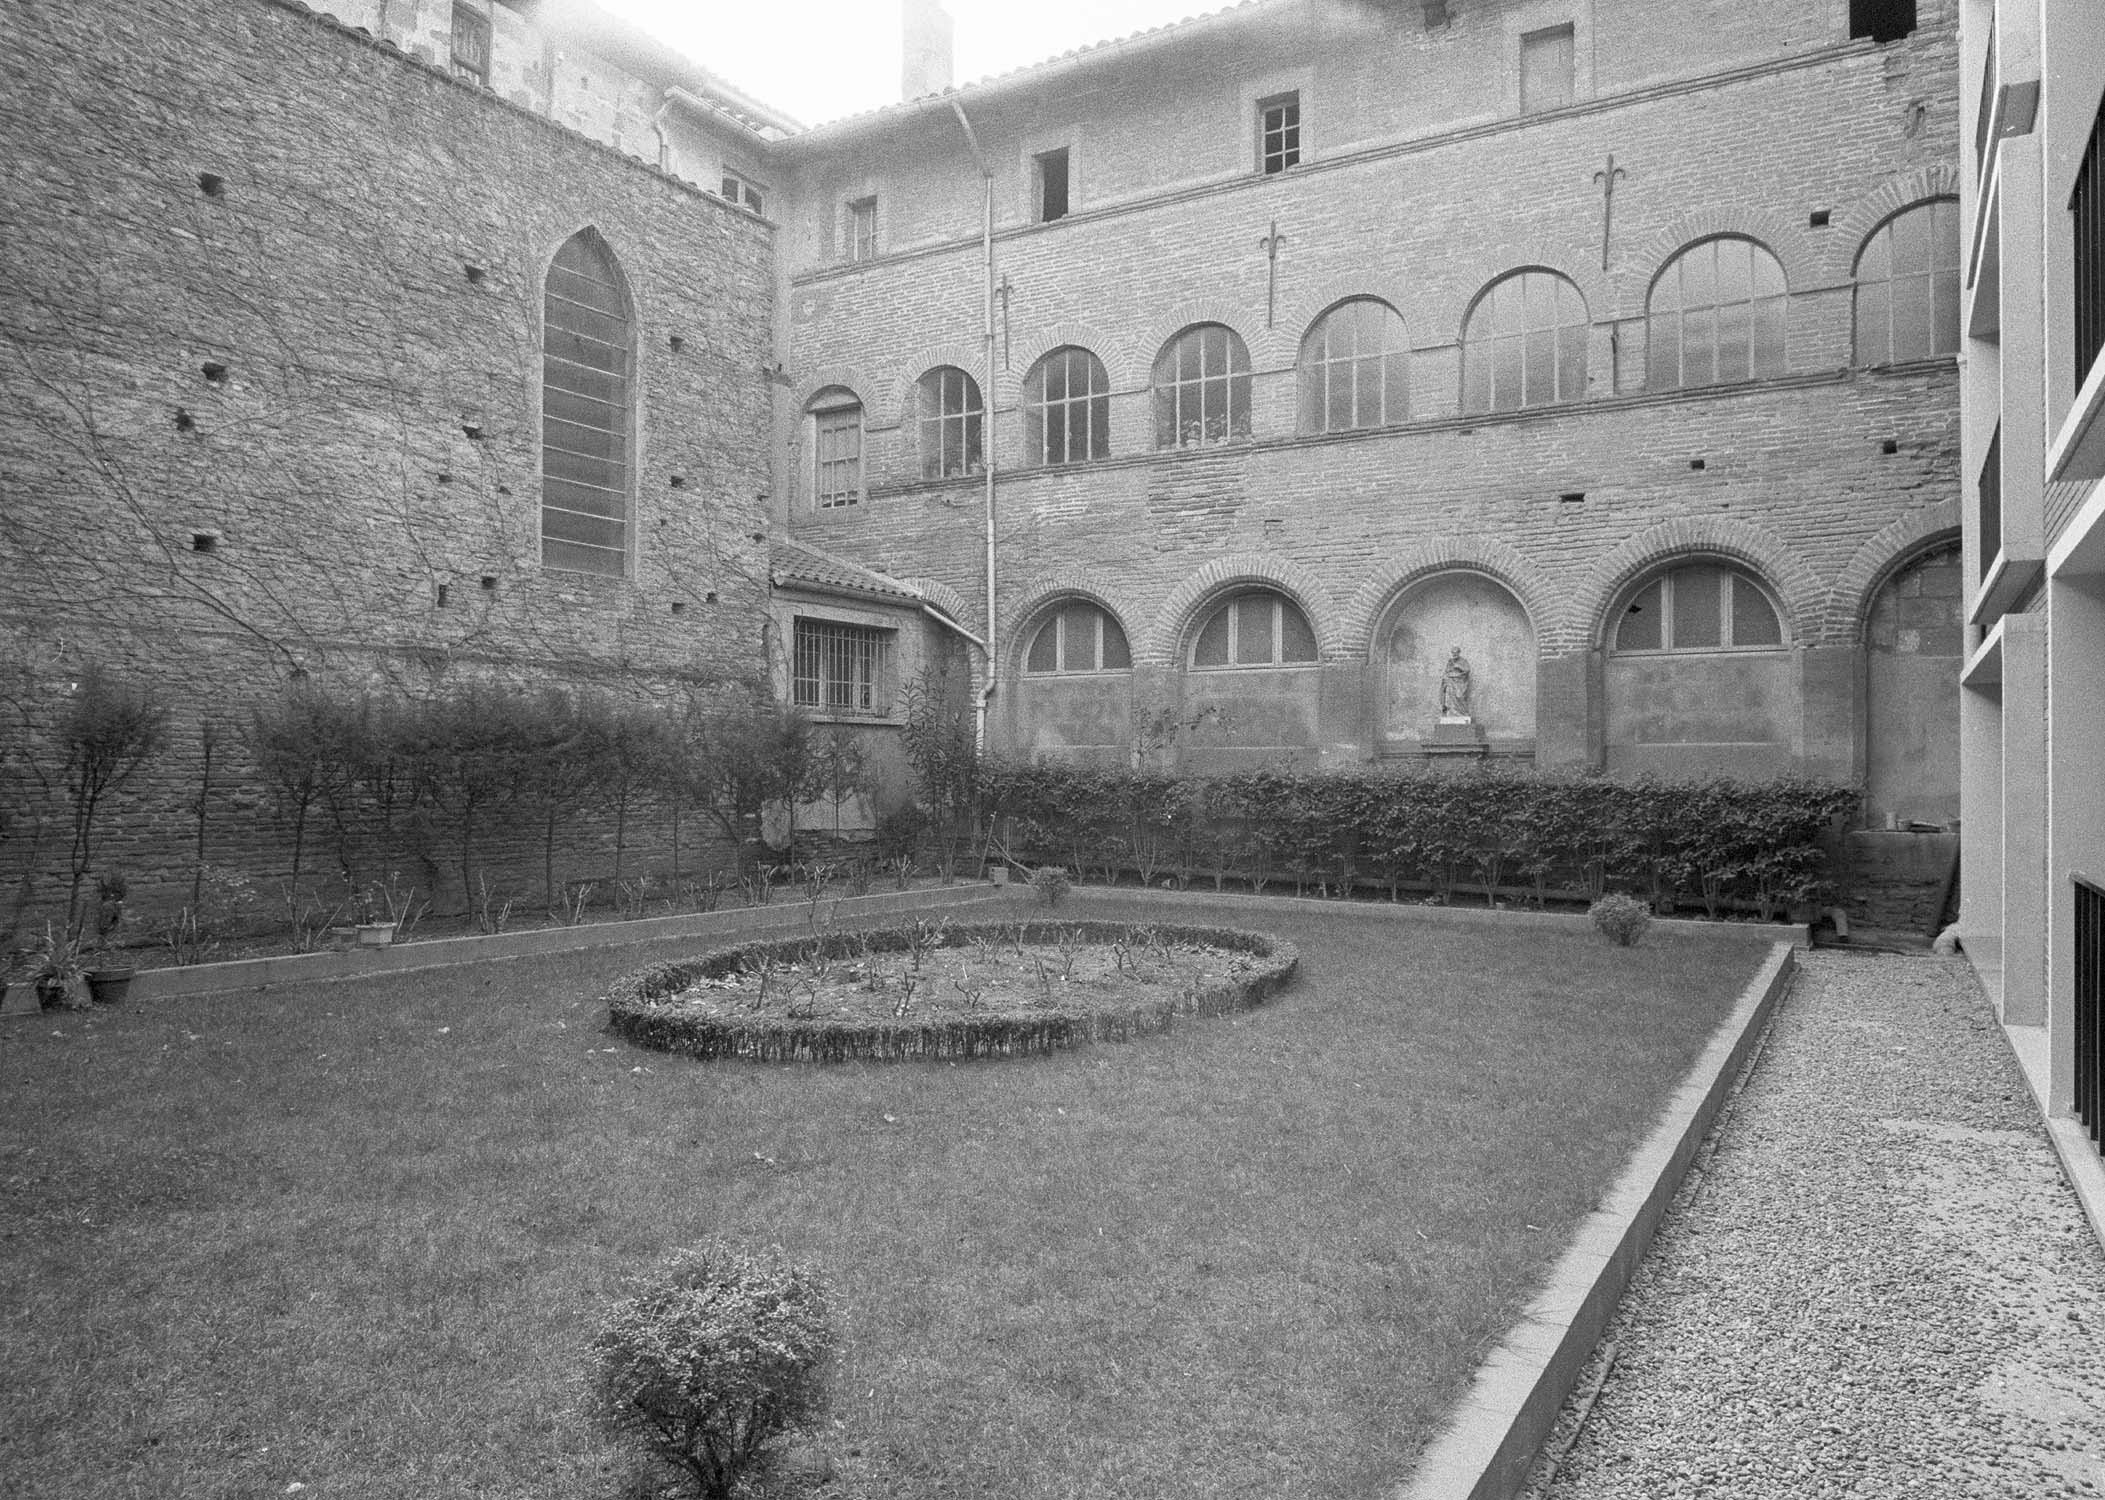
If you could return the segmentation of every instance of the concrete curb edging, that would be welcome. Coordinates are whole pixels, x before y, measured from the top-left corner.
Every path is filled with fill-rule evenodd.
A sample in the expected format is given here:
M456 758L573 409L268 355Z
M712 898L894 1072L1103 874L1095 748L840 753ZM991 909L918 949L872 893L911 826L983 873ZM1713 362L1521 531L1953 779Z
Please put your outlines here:
M808 904L800 898L771 905L508 933L430 940L380 948L299 954L138 971L130 989L129 1002L169 999L286 984L352 979L486 961L621 947L683 937L716 938L747 935L806 924ZM993 900L1003 888L988 882L823 900L823 914L850 919Z
M1593 1212L1580 1222L1571 1243L1515 1326L1479 1367L1470 1388L1393 1500L1511 1500L1525 1489L1533 1463L1653 1237L1686 1172L1796 970L1794 949L1778 942L1669 1101L1652 1131Z

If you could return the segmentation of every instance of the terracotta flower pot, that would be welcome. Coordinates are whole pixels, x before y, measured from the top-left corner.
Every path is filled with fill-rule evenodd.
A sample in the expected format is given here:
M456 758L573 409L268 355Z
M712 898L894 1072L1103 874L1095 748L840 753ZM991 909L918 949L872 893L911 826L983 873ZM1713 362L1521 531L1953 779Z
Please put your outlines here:
M94 968L88 972L86 979L93 1002L100 1004L117 1004L125 999L136 972L133 967L113 967Z

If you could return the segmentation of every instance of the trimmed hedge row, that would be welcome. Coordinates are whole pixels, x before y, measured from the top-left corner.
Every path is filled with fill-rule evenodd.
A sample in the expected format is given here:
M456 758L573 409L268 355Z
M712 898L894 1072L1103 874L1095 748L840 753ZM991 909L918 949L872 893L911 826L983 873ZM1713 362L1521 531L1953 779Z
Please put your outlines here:
M1178 1015L1206 1017L1254 1007L1289 985L1299 965L1296 946L1265 934L1224 928L1086 921L964 924L948 927L938 947L959 947L982 938L1021 942L1052 945L1064 934L1099 943L1137 935L1149 941L1208 945L1250 955L1255 961L1246 972L1192 988L1181 995L1116 1009L1049 1011L1039 1004L1013 1011L935 1018L802 1019L779 1014L704 1016L661 1003L699 981L734 975L748 958L805 956L816 945L826 958L846 958L868 952L905 952L910 946L908 929L900 927L752 941L687 959L657 963L621 976L607 993L610 1030L639 1046L705 1059L736 1058L765 1062L809 1062L946 1060L1040 1054L1093 1042L1123 1040L1170 1030Z
M1757 910L1766 918L1833 898L1824 839L1861 801L1856 788L1814 778L1673 780L1487 768L1461 774L1267 771L1209 778L1051 763L990 763L981 769L980 796L999 851L1020 864L1058 863L1111 880L1130 872L1147 884L1246 881L1256 890L1279 880L1327 894L1363 887L1428 890L1444 901L1466 886L1491 899L1499 889L1528 888L1539 906L1551 898L1593 901L1611 889L1632 892L1661 907L1699 903L1714 917L1728 907Z

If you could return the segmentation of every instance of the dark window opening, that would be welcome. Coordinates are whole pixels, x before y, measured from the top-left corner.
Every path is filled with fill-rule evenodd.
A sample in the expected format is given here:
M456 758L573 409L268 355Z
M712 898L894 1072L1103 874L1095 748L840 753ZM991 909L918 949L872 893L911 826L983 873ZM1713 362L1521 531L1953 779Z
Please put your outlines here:
M1051 222L1065 217L1069 211L1069 152L1066 147L1038 154L1034 159L1039 222Z
M2078 172L2069 205L2074 230L2074 263L2075 379L2080 389L2105 342L2105 104L2101 104Z
M1275 96L1258 102L1261 170L1268 175L1280 173L1298 164L1301 152L1298 92Z
M452 7L451 64L454 75L487 86L489 81L491 29L488 17L466 5L457 3Z
M846 205L848 260L865 261L875 258L877 251L877 199L873 196L854 200Z
M1867 38L1879 44L1901 39L1916 30L1916 0L1850 0L1850 36L1857 39Z

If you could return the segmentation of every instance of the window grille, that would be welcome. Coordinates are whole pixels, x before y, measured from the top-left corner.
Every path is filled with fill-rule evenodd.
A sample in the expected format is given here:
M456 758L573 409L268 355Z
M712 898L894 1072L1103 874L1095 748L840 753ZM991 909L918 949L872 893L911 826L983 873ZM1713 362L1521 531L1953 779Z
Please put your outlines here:
M1784 642L1779 616L1763 589L1746 575L1712 564L1679 568L1645 584L1630 599L1622 611L1613 646L1618 653L1703 650L1743 650L1780 647Z
M883 716L891 711L887 687L892 633L881 629L799 618L794 625L794 668L793 699L796 706L829 714Z
M1024 413L1027 462L1053 466L1108 457L1109 381L1102 364L1090 351L1069 345L1047 354L1033 366L1024 383Z
M467 5L456 3L452 9L451 40L451 66L455 75L487 86L489 81L491 44L491 28L488 16Z
M544 305L543 470L542 539L544 566L620 576L626 572L630 486L629 466L631 330L621 275L613 256L596 233L586 229L558 250L547 276Z
M1207 617L1194 639L1190 660L1194 668L1258 667L1315 663L1319 659L1315 638L1305 615L1290 601L1275 593L1259 591L1230 596Z
M1386 303L1369 297L1344 302L1324 313L1303 340L1300 365L1300 429L1314 433L1376 427L1405 421L1408 414L1408 345L1401 316Z
M920 451L924 478L944 478L983 471L981 396L975 380L963 370L944 365L925 373L918 385Z
M1078 601L1064 605L1043 624L1033 637L1026 655L1025 671L1031 675L1074 674L1131 669L1131 656L1126 636L1116 619L1096 605Z
M1585 304L1576 286L1560 275L1548 271L1530 270L1514 273L1494 284L1472 308L1463 335L1463 410L1470 413L1509 410L1579 400L1586 386L1588 325Z
M1265 175L1275 175L1297 165L1301 156L1299 92L1293 92L1267 98L1258 102L1260 165Z
M2101 102L2077 176L2070 203L2074 234L2074 261L2075 381L2080 390L2105 342L2105 100Z
M1222 324L1199 324L1180 332L1156 359L1153 375L1157 449L1208 445L1250 436L1250 365L1247 349L1240 337Z
M862 409L859 403L844 401L812 408L813 439L813 493L817 508L834 508L858 504L862 494Z
M1668 264L1654 284L1647 307L1648 388L1657 389L1691 387L1781 375L1785 367L1786 290L1782 268L1774 255L1752 240L1722 236L1692 246Z
M1855 296L1855 362L1860 365L1880 365L1955 353L1959 345L1960 272L1960 225L1957 199L1938 199L1906 209L1887 221L1866 242L1857 260Z

